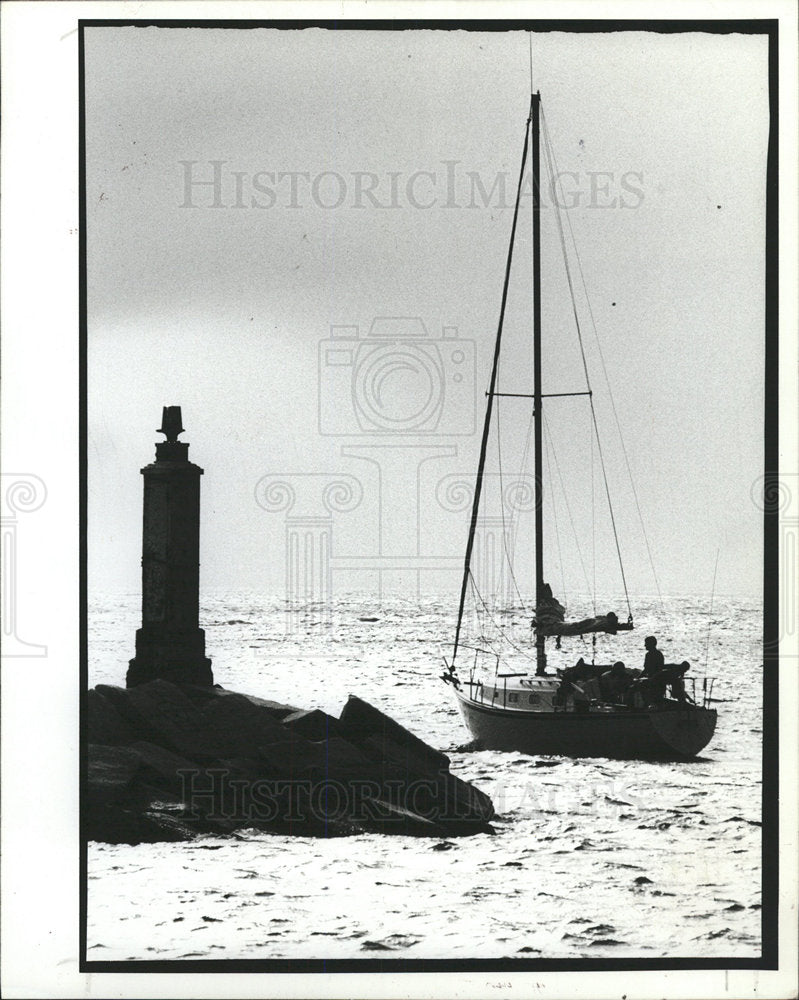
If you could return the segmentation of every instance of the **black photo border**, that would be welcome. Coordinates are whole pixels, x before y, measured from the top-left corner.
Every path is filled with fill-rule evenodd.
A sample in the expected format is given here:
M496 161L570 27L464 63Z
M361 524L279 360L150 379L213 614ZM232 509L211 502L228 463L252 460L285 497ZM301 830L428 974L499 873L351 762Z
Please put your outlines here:
M768 37L769 132L766 177L764 360L765 364L764 463L763 497L775 497L779 486L778 309L779 222L778 191L779 90L778 69L779 19L657 20L644 19L422 20L279 20L121 19L78 19L79 147L79 517L80 704L79 797L79 971L85 973L375 973L570 972L692 970L770 970L778 968L779 822L779 648L779 512L776 505L763 504L763 599L762 874L761 955L753 958L647 958L549 959L543 958L455 959L264 959L100 961L87 960L88 841L86 836L87 750L84 728L88 682L87 500L88 449L87 444L87 293L85 55L85 29L101 27L143 27L246 30L263 28L285 30L320 28L332 31L382 31L433 30L437 31L610 33L640 31L658 33L762 34Z

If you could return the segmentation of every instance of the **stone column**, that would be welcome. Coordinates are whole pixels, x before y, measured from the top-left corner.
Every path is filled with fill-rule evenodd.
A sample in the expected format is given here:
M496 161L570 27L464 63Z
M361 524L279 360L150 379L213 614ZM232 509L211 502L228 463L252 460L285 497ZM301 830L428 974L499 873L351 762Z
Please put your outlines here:
M188 461L188 444L179 442L176 437L183 431L180 406L164 407L161 432L168 440L156 444L156 461L141 470L144 482L142 569L142 627L136 632L136 656L130 661L126 682L131 687L158 678L180 683L213 686L211 660L205 656L205 633L199 626L199 528L201 468Z

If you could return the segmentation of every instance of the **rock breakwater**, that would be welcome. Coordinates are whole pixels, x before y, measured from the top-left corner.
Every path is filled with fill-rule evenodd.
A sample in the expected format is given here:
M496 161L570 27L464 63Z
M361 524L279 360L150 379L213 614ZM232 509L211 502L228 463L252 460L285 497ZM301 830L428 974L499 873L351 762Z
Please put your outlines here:
M85 835L91 840L119 843L190 840L201 834L233 834L242 828L305 836L340 836L368 832L442 837L489 831L494 809L488 796L451 773L448 757L363 700L351 695L339 717L212 687L181 685L158 679L129 689L100 684L87 693L85 716L88 746L84 809Z

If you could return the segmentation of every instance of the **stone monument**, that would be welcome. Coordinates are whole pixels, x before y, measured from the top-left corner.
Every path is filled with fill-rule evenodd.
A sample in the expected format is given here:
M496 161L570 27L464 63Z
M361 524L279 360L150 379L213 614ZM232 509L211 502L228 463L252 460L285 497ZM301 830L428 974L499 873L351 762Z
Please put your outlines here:
M205 632L199 626L199 549L200 477L204 470L188 461L188 443L178 442L178 435L183 432L180 406L163 407L162 426L158 432L166 435L166 441L156 443L156 461L140 470L144 480L142 567L142 627L136 631L135 659L130 660L125 683L129 688L158 678L176 683L213 686L211 660L205 656Z

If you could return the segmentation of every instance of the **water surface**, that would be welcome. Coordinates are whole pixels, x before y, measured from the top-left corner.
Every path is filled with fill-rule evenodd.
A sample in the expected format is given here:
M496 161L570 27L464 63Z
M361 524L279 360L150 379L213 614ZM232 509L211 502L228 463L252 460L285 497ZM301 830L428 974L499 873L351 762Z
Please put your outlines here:
M204 602L202 617L216 681L227 688L338 714L350 693L360 695L451 756L453 772L489 793L499 814L494 834L448 840L370 835L327 839L293 838L246 831L235 838L208 837L188 844L89 845L88 956L90 960L213 958L376 958L749 957L760 953L761 607L756 601L715 599L712 618L702 600L666 599L665 610L648 603L638 610L637 631L616 638L600 658L641 666L644 635L656 630L667 661L689 659L701 676L709 634L708 674L714 675L719 721L715 737L700 759L688 763L594 760L457 750L469 740L449 688L437 680L452 634L453 610L436 602L341 600L328 613L313 606L289 618L278 601L237 594ZM90 616L90 683L123 684L140 616L137 596L97 600ZM565 664L591 651L575 638L558 662Z

